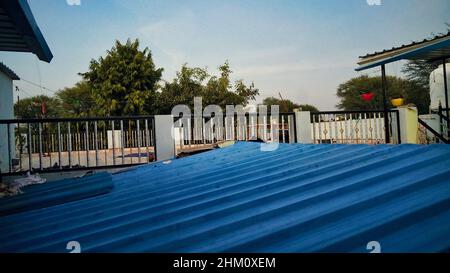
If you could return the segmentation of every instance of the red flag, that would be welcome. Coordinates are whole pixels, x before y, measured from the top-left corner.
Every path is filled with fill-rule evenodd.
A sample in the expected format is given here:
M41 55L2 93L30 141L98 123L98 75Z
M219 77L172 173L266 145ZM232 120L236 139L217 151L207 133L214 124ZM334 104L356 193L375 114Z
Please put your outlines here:
M42 101L41 106L41 111L42 115L45 115L46 113L46 106L45 101Z
M369 102L372 101L375 95L373 92L367 92L369 93L365 93L361 95L362 100Z

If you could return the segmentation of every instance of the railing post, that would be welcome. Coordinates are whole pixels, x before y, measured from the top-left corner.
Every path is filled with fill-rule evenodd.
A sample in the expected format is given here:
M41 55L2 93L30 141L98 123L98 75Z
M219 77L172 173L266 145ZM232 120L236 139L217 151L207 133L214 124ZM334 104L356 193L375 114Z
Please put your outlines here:
M297 143L308 144L312 144L313 142L311 126L311 113L308 111L302 111L298 112L295 112L295 121L296 129L295 127L297 139L296 141Z
M447 129L446 136L450 135L450 124L448 121L449 117L450 119L449 112L449 103L448 86L447 71L447 67L446 58L443 58L443 78L444 84L445 102L445 108L446 106L445 114L446 118L447 116L447 121L446 125Z
M382 77L382 82L383 100L384 120L385 131L385 135L386 143L390 143L390 138L389 121L387 103L387 86L386 71L384 63L381 67Z
M155 121L155 137L156 157L158 161L162 161L172 159L175 157L175 150L174 127L174 123L172 115L158 115L154 117Z

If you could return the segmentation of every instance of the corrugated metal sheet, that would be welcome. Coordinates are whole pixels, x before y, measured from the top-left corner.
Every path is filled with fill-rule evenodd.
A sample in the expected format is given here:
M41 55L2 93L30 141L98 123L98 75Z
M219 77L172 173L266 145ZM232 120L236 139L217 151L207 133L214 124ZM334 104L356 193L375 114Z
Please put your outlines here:
M384 50L380 52L376 52L372 54L368 54L364 56L360 56L358 63L359 67L355 71L360 71L386 64L402 60L418 60L437 61L441 61L450 55L450 31L446 34L439 35L430 39L426 39L422 41L413 43L399 47L393 47L392 49Z
M230 147L174 161L170 164L157 163L114 175L115 187L111 193L105 195L34 211L0 218L0 250L17 252L67 252L66 243L72 240L79 241L83 252L367 252L366 246L369 241L379 241L383 252L435 252L449 250L450 243L450 146L384 145L375 146L357 145L281 145L277 151L261 152L259 143L239 143Z
M35 20L27 0L15 0L3 1L0 1L0 51L31 52L37 55L38 58L43 61L48 62L52 60L53 56Z
M408 44L404 44L400 46L396 47L392 47L391 49L385 49L381 51L372 53L369 53L363 56L359 56L359 58L365 59L363 58L373 57L382 54L391 52L402 49L406 49L415 46L423 44L428 42L432 42L440 39L450 37L450 31L449 31L445 34L436 35L431 38L422 40L423 41L414 41Z

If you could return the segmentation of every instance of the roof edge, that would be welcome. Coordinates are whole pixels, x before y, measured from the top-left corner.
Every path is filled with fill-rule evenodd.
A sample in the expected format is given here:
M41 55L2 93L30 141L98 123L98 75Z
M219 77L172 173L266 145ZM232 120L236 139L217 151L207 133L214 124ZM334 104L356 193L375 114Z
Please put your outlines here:
M41 61L49 62L53 59L53 55L49 47L36 22L27 0L18 0L14 1L4 1L2 5L8 13L8 17L13 21L16 27L20 31L23 38L25 42L28 46L30 51L36 55Z
M0 72L4 73L6 75L13 80L20 80L19 76L7 66L1 62L0 63Z

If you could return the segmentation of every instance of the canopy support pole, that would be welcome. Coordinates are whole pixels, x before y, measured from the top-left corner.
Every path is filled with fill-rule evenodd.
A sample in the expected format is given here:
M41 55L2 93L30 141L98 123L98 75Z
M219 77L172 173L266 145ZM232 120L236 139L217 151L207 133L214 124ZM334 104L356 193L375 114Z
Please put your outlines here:
M445 100L445 105L446 109L445 111L447 119L447 136L449 136L450 134L450 130L449 125L450 125L448 121L449 115L449 104L448 89L447 76L446 63L446 59L444 56L443 61L443 76L444 82Z
M385 64L382 64L381 66L382 78L382 84L383 100L384 120L385 133L386 141L387 144L390 143L390 138L389 121L388 112L387 97L386 92L387 94L387 84L386 75Z

